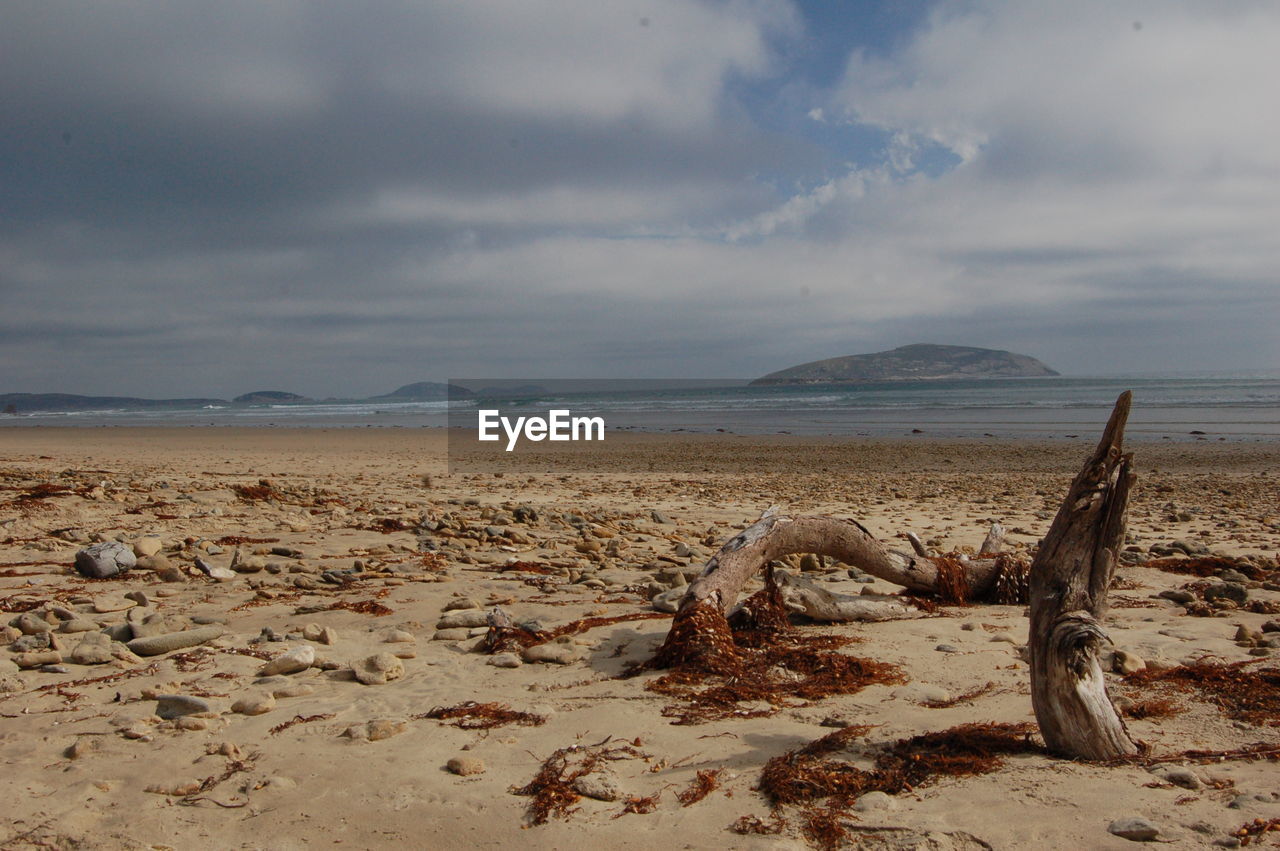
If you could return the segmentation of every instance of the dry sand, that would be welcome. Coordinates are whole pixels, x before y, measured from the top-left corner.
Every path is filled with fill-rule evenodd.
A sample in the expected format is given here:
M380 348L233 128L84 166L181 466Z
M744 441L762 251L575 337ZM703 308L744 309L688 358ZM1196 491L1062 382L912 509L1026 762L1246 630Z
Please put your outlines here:
M993 518L1012 528L1011 545L1025 550L1040 537L1090 446L1087 441L1033 442L623 436L556 455L503 459L500 475L448 475L441 432L398 429L4 429L0 435L0 624L27 612L54 628L53 639L8 634L6 644L55 646L62 663L18 671L0 650L1 847L80 848L508 847L809 848L799 809L783 808L787 826L776 836L738 835L728 827L745 815L769 819L770 805L755 788L766 761L832 731L823 721L876 725L848 758L861 761L887 742L968 722L1032 722L1027 667L1018 654L1028 629L1022 606L944 606L933 616L893 622L800 627L859 639L840 651L897 664L909 682L785 708L768 717L674 726L661 710L673 701L644 689L657 675L617 679L626 666L649 658L670 620L642 619L600 626L564 646L577 661L500 668L473 649L482 627L442 641L436 627L447 607L480 614L493 605L549 628L585 617L651 612L653 585L695 568L766 506L857 517L884 540L912 530L941 550L974 546ZM869 847L1130 847L1107 826L1126 816L1146 818L1176 847L1207 846L1252 820L1280 817L1280 774L1274 761L1186 764L1170 780L1141 766L1101 767L1030 754L1010 757L992 774L941 780L893 797L873 796L849 814ZM1280 545L1279 444L1137 444L1139 484L1130 507L1134 561L1178 540L1272 568ZM1200 618L1156 594L1197 580L1132 564L1121 568L1108 627L1116 645L1157 668L1201 657L1269 666L1275 615L1228 608ZM529 798L514 794L557 749L603 742L633 750L608 763L620 800L581 799L568 817L529 827ZM1275 719L1240 720L1193 693L1176 692L1177 715L1128 722L1132 734L1162 753L1280 741ZM109 661L85 666L70 659L87 634L129 635L199 626L222 626L224 635L197 647L140 658L107 641ZM158 536L162 559L112 579L87 581L71 567L76 551L95 541L120 540L148 549L144 536ZM423 715L464 701L497 702L547 718L543 725L466 730ZM371 686L353 680L351 665L380 652L399 657L404 676ZM315 662L298 672L257 683L263 662L298 647L314 647ZM813 576L841 593L898 590L831 565ZM157 718L157 693L199 697L209 711L173 721ZM719 770L718 789L687 807L676 798L703 772ZM1138 701L1167 693L1110 675L1112 696ZM1280 602L1275 584L1245 583L1254 609ZM197 555L213 568L229 568L238 549L239 570L220 582L194 569ZM512 559L551 567L548 575L499 570ZM990 691L944 708L928 704L988 684ZM627 799L656 796L652 812L623 814Z

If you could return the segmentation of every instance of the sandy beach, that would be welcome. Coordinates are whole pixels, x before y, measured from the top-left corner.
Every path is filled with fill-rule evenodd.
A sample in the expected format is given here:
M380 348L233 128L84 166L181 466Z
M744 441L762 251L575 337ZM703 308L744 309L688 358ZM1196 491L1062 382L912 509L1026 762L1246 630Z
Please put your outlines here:
M1008 548L1026 555L1041 537L1095 439L1044 441L613 435L603 443L482 460L481 472L450 472L444 431L425 429L152 428L0 429L0 604L8 649L0 653L0 848L176 848L429 847L819 848L804 806L772 803L758 787L766 764L846 725L870 726L834 757L866 768L894 742L971 723L1034 724L1025 659L1028 624L1023 605L939 605L900 621L836 624L796 621L799 632L851 639L836 651L896 666L894 677L849 695L744 705L745 716L681 725L677 698L648 689L660 672L619 676L652 656L671 623L650 599L685 584L722 544L767 508L854 517L894 549L912 531L938 552L974 550L993 520L1009 528ZM1132 445L1139 482L1130 502L1129 541L1106 626L1119 652L1107 682L1132 734L1158 755L1280 744L1276 680L1255 711L1158 675L1195 662L1253 663L1240 671L1272 672L1280 652L1280 443L1149 442ZM1273 759L1180 759L1165 763L1110 766L1063 761L1033 748L972 776L942 776L897 794L867 793L842 815L851 841L882 848L1131 847L1108 827L1123 819L1145 819L1171 847L1231 846L1243 826L1280 817L1280 774ZM591 617L533 653L479 653L493 606L546 632ZM788 568L841 595L896 594L900 588L842 565L794 557ZM586 769L565 811L539 821L529 787L558 752L562 767ZM113 578L88 580L72 566L78 550L111 540L125 543L139 564ZM470 703L503 705L523 716L487 729L483 712L431 712ZM1218 560L1207 577L1173 571L1194 557ZM175 634L199 643L150 641Z

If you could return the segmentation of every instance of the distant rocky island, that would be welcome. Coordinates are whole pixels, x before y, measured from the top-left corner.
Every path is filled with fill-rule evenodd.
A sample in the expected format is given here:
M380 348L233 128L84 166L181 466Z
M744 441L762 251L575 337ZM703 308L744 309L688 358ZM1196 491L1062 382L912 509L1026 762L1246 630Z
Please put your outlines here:
M1058 376L1058 372L1032 357L1007 351L975 347L926 344L913 344L882 352L845 356L810 362L771 373L752 381L752 385L768 385L893 382L897 381Z
M307 397L292 393L283 391L260 390L235 397L232 401L238 404L249 404L253 405L307 402L312 400Z
M465 399L470 398L474 395L471 390L460 385L424 381L403 385L390 393L370 398L379 401L427 401L453 399Z

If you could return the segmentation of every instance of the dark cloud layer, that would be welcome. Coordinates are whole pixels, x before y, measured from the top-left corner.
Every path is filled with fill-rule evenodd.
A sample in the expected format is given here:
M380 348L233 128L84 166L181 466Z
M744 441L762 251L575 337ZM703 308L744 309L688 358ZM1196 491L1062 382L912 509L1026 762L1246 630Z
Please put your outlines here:
M0 36L0 97L7 131L0 135L0 390L233 396L267 385L318 396L381 393L403 382L459 375L755 375L795 362L925 340L1018 348L1072 372L1267 366L1279 360L1274 339L1276 246L1268 233L1280 183L1266 117L1243 119L1234 105L1266 84L1237 66L1280 30L1275 12L1227 13L1197 4L1154 6L1141 37L1171 39L1188 67L1169 68L1148 45L1096 38L1115 22L1107 5L1081 6L1075 27L1011 4L936 14L916 30L888 34L884 52L851 51L846 76L827 92L787 79L822 77L794 64L816 34L802 4L681 0L638 3L130 3L26 3L7 10ZM793 99L810 91L816 116L854 139L891 139L885 150L844 150L763 126L769 92ZM1035 46L1044 41L1062 67L1038 70ZM1169 338L1195 328L1220 330L1214 342ZM923 162L940 151L956 165L939 173ZM1208 90L1187 103L1186 79Z

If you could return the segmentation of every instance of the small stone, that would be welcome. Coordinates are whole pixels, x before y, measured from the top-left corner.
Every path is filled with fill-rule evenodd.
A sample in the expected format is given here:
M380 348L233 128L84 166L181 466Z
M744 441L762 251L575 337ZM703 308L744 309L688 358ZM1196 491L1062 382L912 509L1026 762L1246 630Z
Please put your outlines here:
M174 724L175 728L185 731L201 731L208 729L208 721L204 718L198 717L184 716L174 720Z
M299 645L276 657L265 664L259 671L259 676L269 676L293 674L310 668L315 660L315 649L310 645Z
M822 559L815 554L810 553L802 555L799 566L802 572L817 572L823 569Z
M664 513L657 510L651 510L650 516L653 522L661 524L671 524L673 521L666 515Z
M127 599L123 597L104 597L95 599L92 608L95 613L102 614L117 612L133 608L137 605L135 601Z
M477 775L483 773L486 769L483 761L477 757L467 756L459 756L449 759L446 765L447 770L456 775L463 776L468 776Z
M445 612L472 609L476 609L480 608L480 603L471 598L465 597L451 599L443 608Z
M943 643L936 646L935 649L937 652L952 653L957 653L961 652L959 648L950 644Z
M489 658L487 664L500 668L517 668L522 666L522 660L514 653L507 652L494 655Z
M436 623L436 628L440 630L460 628L487 627L488 623L487 614L481 610L459 610L445 615Z
M610 772L602 771L595 771L576 778L573 783L574 790L587 797L602 801L611 802L616 801L622 796L616 776Z
M278 699L282 699L309 696L315 693L315 689L312 685L305 683L290 683L278 686L271 688L270 692L272 696Z
M1002 642L1016 645L1020 642L1010 633L1004 632L991 635L990 642Z
M13 655L12 660L19 668L26 669L37 668L47 665L56 665L62 663L62 656L59 651L47 650L20 653Z
M234 702L231 708L233 712L250 716L256 716L272 711L276 705L276 700L272 695L262 692L249 692Z
M401 678L404 674L404 666L400 659L389 653L378 653L370 656L356 663L352 667L357 680L366 685L372 685L381 684Z
M156 695L157 705L154 713L161 718L168 720L190 715L194 715L213 712L208 702L200 698L192 696L172 694Z
M899 806L897 800L892 796L880 791L871 791L860 796L851 809L857 812L864 812L887 809L895 809Z
M151 656L199 645L220 637L226 631L221 627L205 627L197 629L187 630L143 638L136 638L127 643L128 649L140 656Z
M1160 832L1156 825L1144 818L1138 817L1127 817L1112 821L1108 827L1108 831L1114 835L1134 841L1151 841L1156 839Z
M459 627L457 628L441 629L436 631L432 637L432 640L439 641L454 641L465 640L470 637L470 628Z
M104 664L109 662L116 657L113 651L113 642L106 634L97 632L85 633L83 638L71 652L69 660L76 664L89 665Z
M1203 787L1203 782L1195 772L1185 767L1169 767L1157 772L1157 775L1167 782L1185 789L1196 790Z
M574 663L582 658L582 648L572 641L571 636L562 636L550 642L525 648L520 655L525 662L538 663L551 663L565 665Z
M1196 599L1194 593L1183 589L1171 589L1160 592L1157 596L1161 598L1167 599L1178 604L1184 605L1192 602Z
M18 616L10 623L24 635L41 635L52 631L53 627L50 623L32 612L24 612Z
M159 553L164 546L160 537L152 535L148 535L139 538L133 542L132 547L133 552L136 557L148 557L153 556Z
M407 643L416 641L416 637L411 633L405 630L399 629L394 629L387 632L384 636L384 643Z
M1240 583L1222 582L1208 586L1204 591L1204 597L1206 601L1212 602L1216 600L1229 600L1241 606L1248 601L1248 589Z
M369 741L378 741L390 738L405 732L408 728L408 721L400 720L379 719L369 721L367 725L367 737Z
M136 558L130 546L114 541L109 541L90 546L77 552L75 556L75 568L80 574L90 578L100 579L111 578L135 566Z
M1125 650L1116 650L1113 655L1112 669L1116 674L1129 675L1146 669L1146 661L1136 654Z
M1238 625L1234 640L1239 641L1255 641L1262 638L1262 633L1247 626L1242 624Z

